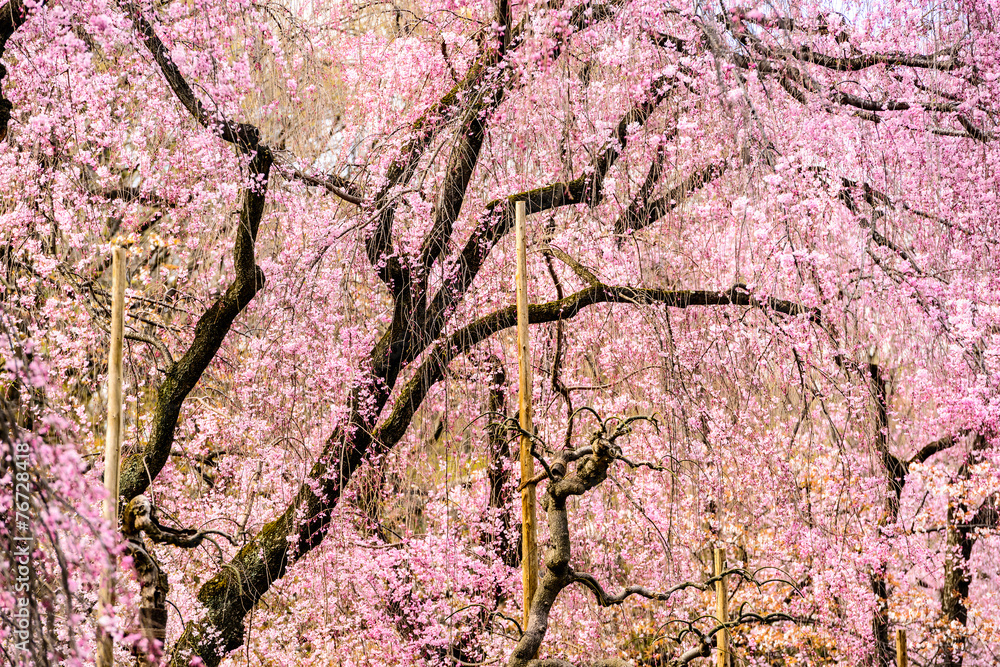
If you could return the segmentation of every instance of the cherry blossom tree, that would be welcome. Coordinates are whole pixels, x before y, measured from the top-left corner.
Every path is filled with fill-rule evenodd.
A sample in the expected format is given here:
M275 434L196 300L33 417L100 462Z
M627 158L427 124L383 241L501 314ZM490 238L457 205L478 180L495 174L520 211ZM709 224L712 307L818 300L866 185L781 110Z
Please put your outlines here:
M998 469L997 102L1000 95L996 1L717 3L628 0L326 2L7 1L0 9L0 302L3 306L3 508L9 516L28 468L36 524L50 532L35 544L31 599L59 598L33 617L27 651L11 649L4 658L47 663L88 659L95 622L113 631L122 660L188 664L683 664L713 655L725 629L736 663L891 665L896 629L907 630L913 664L992 665L1000 645L995 587ZM541 580L527 627L520 627L519 531L509 415L515 372L512 216L521 200L529 213L529 258L538 494L546 507ZM119 528L98 520L111 253L114 244L127 248L125 426ZM121 555L118 609L97 610L93 586L108 553ZM713 618L711 551L729 553L730 618ZM4 626L17 610L15 532L4 528ZM36 457L19 468L18 443L31 440Z

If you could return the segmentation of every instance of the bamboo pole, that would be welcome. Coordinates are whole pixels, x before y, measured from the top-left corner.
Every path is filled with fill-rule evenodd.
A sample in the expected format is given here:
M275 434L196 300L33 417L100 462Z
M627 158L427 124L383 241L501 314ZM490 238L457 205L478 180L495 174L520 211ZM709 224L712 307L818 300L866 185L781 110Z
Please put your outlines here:
M725 550L717 547L714 551L714 571L717 578L716 585L716 620L721 624L728 622L728 593L725 578L721 575L725 570ZM730 662L729 637L728 629L724 628L717 633L717 667L729 667Z
M905 629L899 628L896 633L896 637L897 641L896 646L896 657L897 667L907 667L908 663L907 646L906 633Z
M114 248L112 267L112 308L108 374L108 409L106 433L104 482L107 496L104 502L104 517L113 526L117 526L120 464L120 449L122 430L122 380L123 358L123 319L125 276L125 251L121 248ZM99 595L98 615L102 615L105 609L114 604L115 598L113 585L115 573L115 562L111 560L102 580ZM113 667L112 637L98 628L97 667Z
M525 224L526 210L524 201L518 201L515 206L516 273L518 358L519 368L519 424L523 432L532 433L531 387L530 369L525 237ZM522 510L522 570L523 592L523 629L527 629L531 604L537 585L538 571L536 511L536 489L534 483L523 487L521 492ZM531 444L529 437L522 433L520 440L521 483L534 478L534 462L530 452Z

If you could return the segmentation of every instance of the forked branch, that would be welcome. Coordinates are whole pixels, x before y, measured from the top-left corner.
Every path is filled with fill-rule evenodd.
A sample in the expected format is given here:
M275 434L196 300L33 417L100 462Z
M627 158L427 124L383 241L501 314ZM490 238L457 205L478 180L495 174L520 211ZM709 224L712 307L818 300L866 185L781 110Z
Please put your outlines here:
M640 585L632 585L615 594L608 594L592 574L576 571L571 565L571 541L567 502L570 496L583 495L597 487L607 478L609 469L622 455L617 441L631 432L632 426L637 421L655 421L645 416L635 416L623 419L612 418L603 420L598 416L599 426L591 435L590 445L557 453L554 463L546 466L551 480L545 490L541 505L546 510L549 528L550 544L544 557L545 571L531 604L528 622L507 663L508 667L573 667L568 663L556 659L534 660L547 632L549 615L561 591L575 583L583 584L593 592L600 606L605 607L622 604L628 597L637 596L656 601L665 601L678 592L688 589L707 590L723 577L737 576L760 587L771 582L785 583L796 589L795 585L783 579L757 580L754 574L740 568L726 570L702 583L684 582L661 593ZM698 627L699 619L678 622L685 626L675 640L679 645L690 635L697 637L697 645L669 662L673 665L684 665L696 658L710 655L714 638L718 633L746 624L766 624L801 620L780 612L764 614L745 610L745 604L733 618L722 620L706 631ZM610 659L593 664L622 666L628 664L618 659ZM576 463L573 470L564 469L567 462Z

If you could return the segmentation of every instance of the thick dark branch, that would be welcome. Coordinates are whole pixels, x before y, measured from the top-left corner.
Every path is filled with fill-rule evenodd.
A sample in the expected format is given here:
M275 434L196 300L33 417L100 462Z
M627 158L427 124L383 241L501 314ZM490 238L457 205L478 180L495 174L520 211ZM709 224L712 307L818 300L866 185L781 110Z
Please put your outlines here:
M808 101L803 91L799 88L786 76L781 76L779 79L779 83L786 92L788 92L790 96L801 104L805 105Z
M517 26L511 27L509 38L505 33L501 49L487 48L457 84L411 126L411 137L387 172L385 182L374 198L375 226L365 245L370 264L377 268L381 279L395 292L410 282L400 264L392 254L392 230L395 214L394 190L410 181L421 158L441 127L460 115L466 118L449 170L449 182L443 188L436 212L435 224L424 245L425 264L436 260L443 250L450 236L451 226L459 212L475 161L462 163L462 158L478 154L483 128L475 126L486 118L475 114L496 107L503 98L504 79L487 84L486 79L508 53L521 43L528 25L526 16ZM574 8L569 24L577 30L614 17L622 2L618 0L601 4L584 3ZM567 36L563 33L549 54L549 58L557 57ZM492 214L497 202L488 206L488 214ZM429 340L438 334L441 327L430 333ZM459 173L451 172L454 166L459 167ZM512 198L509 215L513 216Z
M896 202L886 194L866 182L858 182L841 176L841 189L837 196L853 214L861 215L852 193L856 189L860 189L864 201L873 209L884 207L895 210L900 209L915 216L931 221L966 235L982 238L985 242L995 244L999 242L995 239L989 238L948 220L915 208L905 202ZM894 244L888 248L896 252L908 252ZM810 168L817 173L827 172L826 168L820 167ZM878 238L872 238L878 244L883 245ZM911 259L904 256L903 259Z
M890 504L891 521L895 521L900 497L905 484L908 467L907 463L898 457L889 450L887 382L883 374L880 366L874 363L868 363L872 399L875 405L875 436L876 446L888 476L888 482L895 495L895 502Z
M872 208L875 213L870 220L861 215L851 191L859 187L858 183L850 179L841 177L842 188L838 194L838 198L848 209L851 213L859 217L860 226L871 229L871 239L876 245L888 249L910 264L916 273L920 275L926 275L917 263L913 253L895 243L876 229L874 221L879 217L877 209L881 206L892 207L892 201L888 196L872 187L867 183L863 183L861 187L863 193L864 201Z
M256 149L260 140L259 130L251 124L233 122L220 113L210 113L198 98L171 57L169 51L137 6L125 4L127 9L140 36L178 99L201 125L211 130L226 141L235 145L240 149L248 152Z
M727 162L709 165L694 172L670 189L662 196L651 202L646 201L646 195L642 192L633 200L625 214L617 219L614 226L616 234L624 234L631 231L635 231L652 224L685 202L690 194L698 190L708 183L722 176L728 168Z
M351 204L360 206L363 202L363 195L357 187L348 180L335 175L311 176L306 174L294 166L283 164L281 169L291 177L311 186L321 187L338 197Z
M884 514L881 518L880 525L894 525L898 519L901 494L907 479L907 465L889 450L887 383L880 367L874 363L868 363L869 383L871 394L875 409L875 444L885 470L888 487L892 490L892 494L887 495L884 502ZM888 667L891 659L891 646L889 641L888 584L883 568L874 568L870 576L870 583L876 602L872 615L872 629L874 637L876 653L875 657L878 667Z
M456 143L450 155L445 178L440 190L434 213L434 222L423 244L421 256L422 271L427 271L445 250L452 234L453 225L460 213L473 172L476 167L485 136L489 114L500 104L504 97L505 81L501 80L489 82L490 92L482 92L466 112Z
M486 535L493 544L502 561L509 566L516 566L520 561L520 554L516 540L511 539L510 531L513 524L512 506L513 492L511 487L512 475L512 453L510 443L502 420L497 420L490 423L487 429L487 444L488 460L487 464L488 494L487 505L490 521L499 523L498 529ZM489 391L487 410L489 414L499 417L507 415L506 392L506 376L503 366L498 358L491 356L487 362L493 368Z
M711 656L711 645L701 637L697 646L686 651L675 659L671 661L671 667L683 667L698 658L706 658Z
M664 154L664 147L662 143L657 149L644 181L625 214L616 221L614 226L616 234L622 234L628 227L627 221L640 218L646 207L653 190L659 182L663 170ZM676 127L670 133L669 137L664 137L664 142L676 136Z
M594 594L600 607L606 607L620 604L626 599L634 595L657 601L667 601L674 593L691 588L695 588L699 590L705 590L705 585L692 582L685 582L663 592L656 592L642 586L631 586L627 587L615 595L610 595L605 592L595 577L587 573L573 571L571 575L571 583L581 583L588 587Z
M955 58L955 47L944 49L928 55L897 52L866 54L845 57L828 55L812 51L808 46L804 45L798 48L772 51L772 57L791 58L838 71L858 71L878 65L885 65L889 67L901 66L922 69L932 69L942 71L952 71L962 66L961 62Z
M594 448L590 445L583 446L576 449L564 449L556 454L551 464L543 458L538 450L532 445L531 453L543 466L545 470L533 478L522 482L519 486L518 491L528 486L550 478L556 481L563 479L566 473L568 464L594 453ZM511 419L510 423L513 430L534 439L536 436L529 434L518 426L515 420ZM624 457L618 456L617 459L625 461Z
M264 284L264 274L254 263L254 246L264 208L268 176L271 164L270 152L261 145L250 163L248 182L244 190L234 251L235 278L226 291L200 318L195 328L194 339L185 354L169 367L157 391L157 400L149 438L143 451L123 460L120 487L122 497L127 501L145 491L168 460L180 411L184 401L214 357L237 315L245 308Z
M600 281L591 270L585 267L578 261L556 246L549 246L543 252L551 255L557 258L568 266L587 284L592 286L601 285Z
M574 29L578 31L601 22L615 18L622 7L626 4L626 0L611 0L608 2L598 4L592 3L582 3L574 8L569 23Z
M994 134L976 126L967 116L960 114L957 117L958 121L968 134L968 136L980 142L985 143L993 140L997 137Z
M124 338L139 342L143 342L151 346L161 353L168 364L172 365L175 362L167 347L162 341L155 337L137 332L124 332Z
M807 45L784 49L770 46L751 31L741 30L737 35L737 39L769 60L795 61L818 65L827 69L844 72L864 70L877 65L885 65L890 68L897 67L906 67L918 69L932 69L942 71L950 71L960 68L963 64L956 57L958 45L939 50L931 54L917 54L898 52L863 54L848 56L834 56L815 52ZM722 20L732 29L736 27L727 16L721 16Z
M831 96L833 100L841 104L872 112L897 111L906 111L914 108L940 112L952 112L958 110L958 104L951 102L929 102L921 103L917 102L912 104L904 101L892 100L876 101L845 92L835 91Z
M932 456L940 452L948 449L952 447L956 444L956 438L953 436L947 436L927 444L917 451L912 458L908 462L908 466L917 463L923 463Z
M688 626L678 639L678 643L685 635L692 634L696 636L697 642L696 646L684 652L679 656L670 660L668 664L672 667L681 667L698 658L711 656L711 648L715 645L714 637L723 630L731 630L741 625L756 624L770 625L781 622L805 623L809 620L794 617L780 612L761 614L753 612L741 612L736 619L723 623L718 624L706 632L702 632L690 622L683 622ZM646 664L664 664L665 655L653 663L643 663Z
M847 71L853 67L872 66L882 60L888 61L901 54L883 54L840 59L814 54L810 51L798 52L774 49L766 45L757 37L745 31L738 36L741 42L761 55L761 60L736 53L732 55L733 63L744 69L757 68L760 73L777 75L779 83L793 98L803 104L807 102L805 91L815 94L834 103L858 109L857 117L874 122L881 122L878 112L903 111L918 109L947 113L955 112L960 109L961 101L944 101L910 102L890 99L876 100L838 90L826 92L824 87L802 69L795 67L793 63L814 62L835 69L842 67ZM984 141L992 138L989 133L976 127L959 114L959 122L970 125L966 129L969 136ZM938 56L912 56L913 60L910 66L919 67L918 62ZM942 69L953 69L956 65L940 67ZM836 109L831 106L825 110L832 112ZM953 59L949 63L958 63Z
M456 258L453 276L434 298L428 310L430 333L435 336L439 333L456 302L468 289L495 245L513 226L515 202L526 201L526 214L530 215L571 204L583 204L594 207L603 201L603 183L606 173L615 163L627 145L629 130L644 124L653 112L670 94L671 79L661 78L650 84L648 99L630 109L620 120L605 149L599 153L592 163L590 173L566 183L558 183L491 202L486 208L465 246Z
M136 5L126 5L136 28L174 93L198 122L241 150L251 155L247 182L244 188L234 249L235 278L226 291L201 317L196 326L193 342L178 362L172 363L159 387L150 436L142 452L128 457L122 463L120 493L126 501L144 492L168 460L180 411L184 401L216 354L237 315L245 308L264 284L264 274L255 264L254 247L265 204L268 179L273 160L272 152L260 143L259 131L255 126L232 121L219 114L212 114L207 111L171 58L168 50Z
M582 290L560 300L529 306L529 323L536 324L571 319L587 307L600 303L663 304L669 307L718 306L733 305L760 308L790 316L805 316L817 325L821 319L819 310L772 297L762 302L740 287L719 292L700 290L667 290L598 284ZM373 436L386 447L391 447L402 437L414 413L432 386L443 378L444 370L453 358L464 353L490 336L516 324L516 306L509 306L477 320L452 334L445 342L429 352L427 357L403 389L392 412L376 429Z
M154 543L171 545L182 548L195 548L207 539L211 541L214 535L226 538L230 543L234 543L234 539L229 535L220 531L202 531L191 529L177 529L161 525L156 507L143 495L138 495L130 501L123 512L123 523L122 532L127 538L141 542L140 533L144 533Z
M251 124L234 122L220 113L210 113L196 95L172 59L168 50L138 7L126 5L136 28L177 98L200 124L216 133L226 141L235 145L242 150L249 152L257 149L260 141L260 134L258 128ZM308 184L322 187L351 203L357 205L361 205L361 197L355 186L345 179L332 175L319 178L306 175L294 167L290 169L292 176Z
M396 381L411 334L398 299L393 322L372 350L358 374L358 386L352 393L350 401L350 417L331 434L304 482L281 515L267 524L210 580L199 589L198 599L208 610L204 621L188 624L177 644L173 664L186 666L189 655L198 655L211 667L219 664L223 655L242 644L245 630L244 619L274 582L283 577L290 565L321 544L327 533L333 510L338 506L343 490L368 458L372 443L372 421L381 411Z
M500 49L501 53L505 53L511 41L512 19L512 15L509 0L495 0L496 14L496 21L502 31L500 38Z
M971 517L964 498L960 497L949 500L947 515L947 535L944 579L941 596L943 623L954 630L941 638L940 649L944 659L942 663L948 667L962 667L967 639L964 632L968 619L968 601L972 576L969 565L972 550L982 530L997 526L997 492L988 495ZM971 455L960 467L952 483L962 484L969 480L975 463L982 460L982 453L987 447L987 439L978 433L973 442Z
M468 111L468 106L475 103L476 96L472 91L482 83L490 66L494 64L495 52L489 51L469 68L462 80L418 118L410 127L411 138L402 148L387 172L385 182L374 198L373 203L376 223L366 242L366 251L370 264L376 268L381 279L394 293L403 287L404 281L402 268L397 258L392 257L392 229L395 217L396 202L393 196L394 190L410 181L421 158L441 127L458 115Z

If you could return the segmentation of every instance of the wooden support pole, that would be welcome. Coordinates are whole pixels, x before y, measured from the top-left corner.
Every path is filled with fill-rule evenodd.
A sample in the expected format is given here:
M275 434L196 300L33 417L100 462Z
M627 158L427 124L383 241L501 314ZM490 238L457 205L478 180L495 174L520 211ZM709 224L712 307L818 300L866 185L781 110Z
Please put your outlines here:
M531 387L529 343L525 237L525 224L526 210L524 201L518 201L515 206L516 268L517 329L519 374L519 425L524 432L532 433ZM524 487L521 492L522 508L522 570L523 592L523 628L527 630L531 603L537 586L538 570L536 512L536 489L534 483ZM531 443L529 438L522 434L520 444L521 483L534 478L534 462L531 453Z
M104 516L111 526L117 526L120 464L120 448L122 432L122 381L123 359L123 319L125 279L125 251L121 248L114 248L112 267L112 307L108 375L108 408L106 432L104 482L107 494L104 504ZM103 615L107 607L113 606L115 599L114 589L115 567L113 559L104 574L99 593L98 616ZM96 667L113 667L113 649L111 637L99 628Z
M715 577L718 577L715 585L716 591L716 618L720 624L728 622L728 593L725 578L721 576L725 569L725 550L717 547L714 551L714 567ZM722 629L717 634L717 667L729 667L730 663L729 638L729 629Z
M896 633L896 657L897 667L908 667L907 644L905 629L899 628Z

